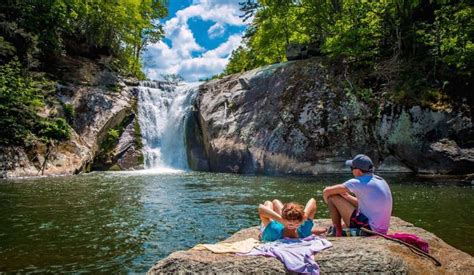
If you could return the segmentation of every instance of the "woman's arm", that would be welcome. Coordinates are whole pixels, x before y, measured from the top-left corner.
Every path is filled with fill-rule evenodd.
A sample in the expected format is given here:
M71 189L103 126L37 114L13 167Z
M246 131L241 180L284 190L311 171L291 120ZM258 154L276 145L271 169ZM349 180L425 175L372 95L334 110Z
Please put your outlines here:
M311 198L307 203L304 210L305 217L305 221L307 219L314 219L314 218L317 208L316 200L313 198Z
M283 223L283 221L282 217L270 208L265 205L261 204L260 203L258 210L260 216L268 219L277 221L281 223Z

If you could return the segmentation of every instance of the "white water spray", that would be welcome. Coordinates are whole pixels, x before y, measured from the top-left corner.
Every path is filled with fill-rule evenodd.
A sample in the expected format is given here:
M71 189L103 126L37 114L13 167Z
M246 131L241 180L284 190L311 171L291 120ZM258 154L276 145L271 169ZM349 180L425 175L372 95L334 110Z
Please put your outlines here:
M174 86L156 82L143 82L139 89L138 116L141 129L142 139L144 145L143 149L145 168L167 171L174 169L184 170L188 169L187 159L184 138L184 126L186 115L192 107L192 102L197 90L198 83Z

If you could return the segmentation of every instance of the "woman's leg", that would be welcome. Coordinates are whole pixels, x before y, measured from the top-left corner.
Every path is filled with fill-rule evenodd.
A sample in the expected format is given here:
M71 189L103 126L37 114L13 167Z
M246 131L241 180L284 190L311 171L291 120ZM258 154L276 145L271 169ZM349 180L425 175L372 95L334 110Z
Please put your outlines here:
M281 215L282 213L283 204L280 200L276 199L274 199L272 203L273 205L273 209L277 214Z
M268 225L269 222L270 224L271 219L265 215L260 211L259 210L259 215L261 222L262 226L264 227ZM268 201L265 201L264 206L269 207L267 208L273 209L273 205L272 202Z
M311 198L307 203L305 207L304 212L307 220L308 219L314 219L317 209L317 204L315 199L313 198Z

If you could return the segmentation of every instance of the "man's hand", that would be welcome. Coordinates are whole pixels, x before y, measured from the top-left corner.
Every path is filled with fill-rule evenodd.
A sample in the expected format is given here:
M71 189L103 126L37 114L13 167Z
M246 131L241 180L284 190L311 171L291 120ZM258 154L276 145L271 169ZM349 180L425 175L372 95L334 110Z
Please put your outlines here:
M337 194L347 193L349 190L342 184L338 184L336 185L330 186L325 188L323 191L323 198L325 203L327 204L328 202L328 198L333 195L339 195Z
M343 198L348 199L352 196L348 193L346 192L344 193L339 194L343 197Z
M328 203L327 200L329 196L328 188L330 187L326 187L323 191L323 199L326 204Z

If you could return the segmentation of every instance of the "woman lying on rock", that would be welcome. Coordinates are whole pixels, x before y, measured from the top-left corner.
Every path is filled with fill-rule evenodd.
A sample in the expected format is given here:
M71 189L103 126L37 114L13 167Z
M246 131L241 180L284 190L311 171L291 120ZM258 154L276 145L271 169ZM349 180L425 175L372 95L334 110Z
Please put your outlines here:
M267 201L262 205L260 203L258 210L261 221L260 239L263 241L273 241L285 238L304 238L310 236L312 233L313 221L317 208L315 199L311 198L307 203L304 209L302 205L292 202L284 204L280 201L276 199L271 202Z

